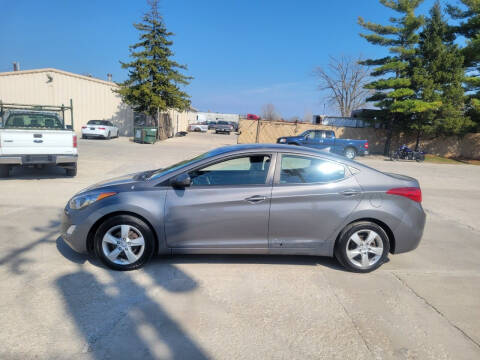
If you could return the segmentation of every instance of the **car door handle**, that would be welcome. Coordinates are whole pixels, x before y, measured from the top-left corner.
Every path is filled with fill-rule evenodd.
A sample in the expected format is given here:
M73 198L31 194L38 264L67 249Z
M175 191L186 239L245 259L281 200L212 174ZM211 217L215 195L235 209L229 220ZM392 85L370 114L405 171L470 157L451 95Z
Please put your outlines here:
M346 190L341 192L342 195L347 196L354 196L360 194L361 192L357 190L349 189L351 190Z
M43 143L43 140L39 140L37 139L33 141L36 143Z
M267 199L266 196L255 195L245 199L248 202L253 204L262 202L266 200Z

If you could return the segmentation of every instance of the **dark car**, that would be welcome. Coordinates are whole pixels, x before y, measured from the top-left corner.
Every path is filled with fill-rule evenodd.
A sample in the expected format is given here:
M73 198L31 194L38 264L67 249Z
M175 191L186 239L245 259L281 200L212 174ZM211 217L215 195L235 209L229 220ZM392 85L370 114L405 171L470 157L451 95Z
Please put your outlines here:
M216 134L217 133L221 133L229 135L233 131L233 127L229 122L225 121L218 121L214 128Z
M303 147L253 144L219 148L163 169L133 174L99 183L75 195L65 207L62 225L63 239L75 250L82 253L92 251L109 267L120 270L129 270L141 267L155 254L296 254L322 256L335 256L348 270L366 272L376 269L386 260L389 253L397 254L415 249L421 239L426 217L421 205L421 192L418 181L406 176L384 173L342 157Z
M283 137L277 138L277 143L286 144L299 145L324 150L343 155L350 159L353 159L357 156L361 156L368 155L369 151L368 150L369 147L368 140L363 140L341 139L336 138L334 131L328 130L308 130L297 136Z

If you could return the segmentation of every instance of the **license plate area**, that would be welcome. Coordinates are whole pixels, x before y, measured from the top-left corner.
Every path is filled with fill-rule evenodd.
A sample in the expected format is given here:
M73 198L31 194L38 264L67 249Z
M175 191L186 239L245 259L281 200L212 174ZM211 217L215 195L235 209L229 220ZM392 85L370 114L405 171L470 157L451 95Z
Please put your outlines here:
M55 156L53 155L25 155L23 159L23 163L26 164L35 164L50 163L54 163L55 161Z

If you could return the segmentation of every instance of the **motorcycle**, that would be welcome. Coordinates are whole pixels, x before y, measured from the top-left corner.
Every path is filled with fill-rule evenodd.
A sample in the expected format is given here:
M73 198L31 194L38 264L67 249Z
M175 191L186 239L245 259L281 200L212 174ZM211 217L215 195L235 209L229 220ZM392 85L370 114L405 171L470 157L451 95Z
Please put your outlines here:
M418 162L421 162L425 160L425 152L421 151L416 151L412 150L405 145L401 145L397 150L391 152L390 157L391 161L404 160L414 160Z

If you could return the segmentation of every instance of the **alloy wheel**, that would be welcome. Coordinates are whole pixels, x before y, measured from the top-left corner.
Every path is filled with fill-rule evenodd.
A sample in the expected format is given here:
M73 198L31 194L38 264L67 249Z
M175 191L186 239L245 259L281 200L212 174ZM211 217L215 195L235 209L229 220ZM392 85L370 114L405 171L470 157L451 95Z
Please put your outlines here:
M382 256L384 249L382 239L378 233L369 229L359 230L352 234L346 244L346 253L350 262L361 269L366 269L376 264Z
M138 261L143 254L145 249L145 240L141 232L136 227L125 224L113 226L106 232L102 240L102 250L105 256L112 262L119 265L129 265Z

